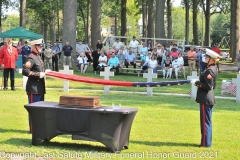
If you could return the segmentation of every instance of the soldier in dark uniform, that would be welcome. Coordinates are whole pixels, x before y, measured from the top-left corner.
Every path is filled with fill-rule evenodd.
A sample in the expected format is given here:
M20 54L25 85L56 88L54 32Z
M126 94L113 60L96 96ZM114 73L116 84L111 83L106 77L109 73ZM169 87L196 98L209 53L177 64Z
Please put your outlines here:
M201 135L201 142L200 146L203 147L211 147L212 143L212 109L215 103L214 89L216 88L216 81L218 73L216 64L219 59L218 60L219 55L213 51L208 49L206 49L206 57L207 69L203 72L202 72L200 76L199 81L196 81L195 84L198 88L196 101L200 104L200 115Z
M31 47L29 45L28 47L28 42L26 41L25 40L25 44L22 48L21 55L22 53L22 60L23 66L25 64L26 60L26 58L30 55L31 51Z
M23 67L23 71L22 73L23 75L28 77L27 83L26 86L26 90L28 97L29 104L30 103L41 101L44 101L45 87L45 78L44 80L45 73L44 64L42 60L41 61L40 53L42 49L42 39L38 39L38 40L31 41L31 54L27 57L26 62ZM31 118L29 117L30 134L31 132L32 134L32 129Z

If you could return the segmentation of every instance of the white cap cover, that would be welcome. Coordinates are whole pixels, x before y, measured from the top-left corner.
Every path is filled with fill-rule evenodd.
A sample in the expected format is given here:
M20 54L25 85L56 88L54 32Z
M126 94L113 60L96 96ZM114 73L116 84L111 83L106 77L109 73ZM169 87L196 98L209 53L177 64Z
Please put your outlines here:
M42 44L43 44L43 39L39 39L31 41L31 45Z
M219 56L220 55L215 52L207 48L206 49L206 54L211 57L214 58L218 58Z

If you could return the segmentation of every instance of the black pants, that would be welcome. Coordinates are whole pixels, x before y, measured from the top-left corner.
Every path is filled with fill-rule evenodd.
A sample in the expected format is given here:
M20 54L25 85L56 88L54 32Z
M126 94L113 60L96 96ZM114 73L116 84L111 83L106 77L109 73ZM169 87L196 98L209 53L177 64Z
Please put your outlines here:
M52 69L53 71L57 71L58 73L58 55L56 55L52 57Z
M14 88L14 84L15 78L14 68L4 68L4 73L3 71L4 77L4 88L7 88L8 86L8 81L9 73L10 73L11 87L12 90Z
M130 62L130 64L134 66L135 69L136 67L136 62L134 65L134 62ZM125 61L125 65L127 69L129 64L128 63L128 62Z
M101 65L103 66L98 65L97 68L97 72L104 71L105 66Z
M110 70L115 69L116 69L116 75L120 74L119 73L119 66L116 66L115 68L115 66Z
M97 62L93 62L93 67L94 71L97 71L97 67L99 63Z

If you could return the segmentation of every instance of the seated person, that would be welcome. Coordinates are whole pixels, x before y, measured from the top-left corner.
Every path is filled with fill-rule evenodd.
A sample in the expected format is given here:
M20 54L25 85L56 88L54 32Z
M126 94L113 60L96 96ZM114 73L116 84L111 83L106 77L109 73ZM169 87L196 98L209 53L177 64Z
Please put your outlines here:
M140 59L143 61L147 60L146 59L147 54L148 50L148 48L147 48L145 43L141 44L143 45L139 50L140 55Z
M164 61L165 61L167 56L169 56L170 57L170 61L172 61L172 56L171 58L170 53L168 52L166 52L164 56L163 54L162 63L161 62L162 66L161 66L163 70L164 66Z
M103 50L100 51L101 55L99 57L98 63L99 61L99 63L97 67L97 71L99 74L101 70L102 72L107 65L107 57L104 52Z
M112 48L106 51L107 56L108 60L112 57L111 55L112 53L116 53L116 51L114 45Z
M128 54L127 54L125 58L126 58L125 63L126 68L128 68L129 65L133 65L134 68L136 68L136 62L135 53L134 55L131 49L130 49ZM133 72L136 73L136 71ZM128 70L127 71L128 73Z
M182 72L184 76L184 80L186 77L185 73L184 60L182 56L182 52L180 52L178 58L179 67L179 71L183 71Z
M118 75L119 71L119 60L115 55L115 53L112 53L112 57L110 58L108 62L108 67L109 65L110 70L115 69L116 69L116 75Z
M166 55L166 60L164 60L163 66L164 64L163 73L163 79L167 78L171 78L172 72L172 63L170 59L170 58L169 54L167 57Z
M152 55L152 54L149 50L148 55L146 58L146 60L144 64L143 65L142 69L143 71L142 72L147 69L148 69L148 61L151 59Z
M157 73L158 62L157 61L155 56L151 56L151 58L148 62L148 68L152 68L153 69L153 73Z
M119 67L122 68L124 67L125 57L124 53L123 55L123 50L119 50L119 52L117 56L119 60Z
M77 59L78 60L79 66L78 65L79 68L78 69L80 73L85 73L88 67L88 63L87 60L88 60L85 54L86 53L80 53L80 57L79 55Z
M171 50L170 54L173 59L178 58L178 56L179 52L178 52L176 47L174 46L173 45L172 52Z
M175 73L176 79L178 79L178 73L180 69L180 66L178 62L178 58L177 57L173 60L172 65L172 71L176 72Z

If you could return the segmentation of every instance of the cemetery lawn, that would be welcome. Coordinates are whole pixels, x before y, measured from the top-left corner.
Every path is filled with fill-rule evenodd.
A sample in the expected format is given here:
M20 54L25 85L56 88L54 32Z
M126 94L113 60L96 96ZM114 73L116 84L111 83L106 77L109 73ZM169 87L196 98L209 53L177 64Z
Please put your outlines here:
M198 148L200 139L199 105L188 97L166 96L159 96L155 95L151 97L143 95L124 93L112 93L105 95L101 92L87 91L71 91L67 94L60 90L47 90L45 101L59 102L59 95L82 95L99 96L101 101L101 105L110 106L112 103L117 104L121 103L122 107L139 108L133 123L130 136L129 149L124 150L119 154L111 154L101 143L75 140L71 140L71 135L63 135L55 137L48 143L44 142L36 146L31 146L31 134L29 134L28 121L28 114L23 105L27 103L27 97L25 91L19 88L15 91L0 91L0 110L1 114L0 119L0 158L7 159L10 153L25 153L26 156L32 152L32 157L29 159L34 159L34 153L38 159L123 159L207 159L214 159L231 160L240 158L240 131L239 127L240 117L240 105L232 100L217 99L217 103L213 110L213 146L210 148ZM47 82L48 87L59 87L63 84L52 80ZM182 88L175 92L189 91L190 86L185 85L187 89ZM89 153L99 154L101 157L94 157ZM163 87L164 93L168 89L172 90L171 87ZM85 86L73 86L81 88ZM100 89L103 87L96 86ZM90 88L96 87L92 85Z

